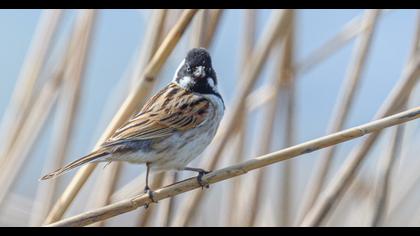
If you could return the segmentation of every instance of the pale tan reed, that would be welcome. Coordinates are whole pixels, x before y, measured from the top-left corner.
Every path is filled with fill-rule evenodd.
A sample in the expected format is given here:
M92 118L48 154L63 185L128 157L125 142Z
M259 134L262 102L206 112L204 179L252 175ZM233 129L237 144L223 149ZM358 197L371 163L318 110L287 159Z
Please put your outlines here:
M359 37L356 45L354 49L351 61L347 69L346 77L341 86L339 94L327 128L326 133L332 133L342 129L347 119L358 90L360 82L372 44L371 44L380 11L378 10L367 10L363 16L362 25L366 29ZM322 150L321 155L314 169L307 185L307 189L303 195L304 197L300 215L302 216L306 214L309 208L312 206L322 189L332 163L333 158L335 154L336 148L334 145L333 147Z
M152 14L152 18L148 27L145 40L137 55L137 59L135 62L133 71L129 80L129 84L134 84L141 75L142 71L155 53L159 42L159 38L162 38L163 27L166 16L167 10L163 9L164 10L155 10ZM123 163L119 162L109 163L106 169L102 172L95 185L95 191L92 191L89 202L92 202L87 207L91 209L100 207L109 204L110 196L115 190L115 186L117 183L119 174ZM104 222L100 222L94 225L95 227L103 226ZM128 89L131 86L127 86Z
M102 143L105 139L111 135L114 130L118 127L144 102L144 98L148 95L155 80L155 77L173 49L187 27L191 21L197 10L191 9L193 10L185 10L176 25L172 29L164 40L140 77L138 82L121 107L97 143L96 147ZM96 166L96 164L88 164L80 169L80 170L76 175L53 207L44 223L47 224L59 220L63 215L73 200Z
M274 10L265 30L257 44L251 58L247 63L246 69L241 77L242 77L242 83L238 86L236 94L231 104L230 111L226 115L220 126L219 131L206 155L211 157L203 160L204 164L200 164L200 166L210 169L214 169L219 161L224 145L228 140L237 127L236 122L236 116L243 108L245 103L243 98L247 96L251 90L268 56L269 51L277 38L284 36L287 15L290 10ZM197 192L191 196L191 198L185 200L182 206L182 211L174 221L174 226L184 226L188 224L196 210L199 209L198 205L203 197L202 192Z
M372 133L376 133L382 129L400 124L416 119L420 118L420 107L416 107L405 111L352 128L316 139L275 152L261 156L252 159L241 163L217 170L203 176L203 180L210 184L218 182L244 174L252 170L258 169L272 164L305 154L333 145L357 138ZM65 219L47 226L82 226L90 224L137 209L137 208L146 204L151 204L151 200L146 193L141 195L109 205L104 207ZM170 197L201 187L195 177L158 189L154 193L154 199L158 201Z
M243 70L245 69L246 64L250 57L255 45L256 27L257 13L255 9L246 9L244 13L243 35L243 39L241 54L241 59L240 63L239 68ZM228 189L228 193L227 208L226 206L227 211L222 218L227 226L234 225L238 224L239 215L238 211L230 210L233 209L238 209L238 206L240 206L242 199L237 199L236 194L240 191L241 185L243 181L241 183L241 178L236 178L232 180L232 184ZM238 163L243 161L245 153L246 131L247 116L248 110L243 109L238 116L238 126L236 135L237 137L237 143L234 151L232 163ZM238 78L238 83L241 83L240 78Z
M58 27L62 12L61 10L44 10L37 25L35 33L29 49L25 58L10 101L3 114L0 124L0 148L0 166L11 159L9 152L15 142L28 115L35 97L35 89L39 80L41 72L46 62L47 56Z
M403 133L404 126L402 125L397 127L393 128L391 141L389 147L381 160L381 167L379 175L377 178L375 195L375 204L373 208L372 221L371 226L375 227L380 226L383 222L388 205L390 189L390 181L394 169L394 165L399 155L399 151L401 147L401 141Z
M311 226L320 225L322 221L333 208L347 189L360 165L379 135L379 133L374 133L366 138L361 145L354 148L350 153L345 162L334 177L332 178L332 182L327 185L324 192L321 193L311 209L308 211L301 224L303 226ZM402 74L400 81L396 84L391 92L376 114L374 119L384 117L390 114L401 105L406 98L410 90L413 88L419 77L420 69L420 57L418 56L408 62Z
M68 143L72 136L80 100L82 81L84 72L86 65L87 52L89 47L95 14L95 12L87 10L79 12L73 31L72 37L66 45L62 57L63 58L56 68L57 72L54 76L63 76L63 83L60 89L60 97L57 106L57 112L54 124L54 136L44 170L46 172L51 169L58 169L63 163L68 151ZM51 207L54 193L58 181L54 179L50 181L40 183L37 190L34 206L31 212L30 225L35 226L39 226L48 213Z
M274 69L272 86L275 90L274 97L269 104L266 105L264 113L264 117L261 132L259 135L259 142L257 151L257 155L262 155L266 153L269 153L274 132L274 127L279 108L282 104L280 102L280 91L281 85L289 83L291 72L292 60L292 33L294 12L292 11L288 14L287 22L288 22L286 34L282 42L282 53L279 53L278 64ZM266 177L267 173L262 170L258 170L257 175L255 179L255 183L248 187L251 194L250 209L254 209L252 211L248 211L248 216L245 221L247 226L255 226L257 222L257 215L261 212L262 206L261 197L265 195L261 194L261 193L265 192L264 187L267 186L266 182Z

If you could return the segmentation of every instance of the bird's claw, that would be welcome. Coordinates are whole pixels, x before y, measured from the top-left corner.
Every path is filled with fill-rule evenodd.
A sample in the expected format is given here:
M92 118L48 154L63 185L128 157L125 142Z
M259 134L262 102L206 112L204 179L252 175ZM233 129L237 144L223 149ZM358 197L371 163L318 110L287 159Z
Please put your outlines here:
M203 190L205 186L205 188L209 188L209 186L208 182L202 180L203 175L210 173L212 171L207 171L203 170L201 171L200 171L197 177L197 181L202 188Z
M154 193L147 185L144 190L144 193L147 194L148 194L149 199L154 203L158 203L158 201L154 199L153 194ZM147 209L149 207L149 203L146 203L145 205L145 209Z

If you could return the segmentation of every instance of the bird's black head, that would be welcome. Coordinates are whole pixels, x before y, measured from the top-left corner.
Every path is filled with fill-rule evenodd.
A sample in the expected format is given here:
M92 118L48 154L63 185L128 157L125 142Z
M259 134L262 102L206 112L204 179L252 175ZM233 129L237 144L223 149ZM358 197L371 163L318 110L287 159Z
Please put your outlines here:
M210 55L206 49L202 48L192 48L187 54L187 55L177 70L174 80L181 86L191 91L206 94L217 94L217 80L215 71L212 67L212 63Z

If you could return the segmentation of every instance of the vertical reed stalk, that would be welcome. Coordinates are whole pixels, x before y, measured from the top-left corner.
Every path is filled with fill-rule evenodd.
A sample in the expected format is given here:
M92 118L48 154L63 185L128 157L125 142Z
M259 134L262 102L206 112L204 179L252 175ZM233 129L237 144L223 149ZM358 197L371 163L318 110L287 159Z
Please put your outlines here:
M181 37L197 11L195 8L190 10L185 10L177 23L171 30L154 55L138 82L108 126L104 133L98 141L95 147L96 148L114 132L122 123L126 121L135 110L144 103L144 99L148 95L155 80L155 77ZM43 224L48 224L59 220L63 215L96 166L96 164L88 164L79 170L63 194L58 200L50 212Z
M358 90L360 81L369 53L376 23L380 12L379 10L367 10L363 18L363 24L367 30L359 37L353 52L353 57L347 71L347 76L341 87L337 101L330 119L326 134L337 132L337 131L342 129L348 117L348 115ZM313 204L320 192L323 186L329 171L336 150L336 146L322 150L321 156L307 185L308 187L304 195L303 206L301 210L301 215L304 215Z
M202 167L207 166L208 169L214 169L219 161L224 145L229 139L231 135L237 128L236 121L236 117L244 107L245 102L244 98L248 95L256 81L268 56L270 50L275 41L284 36L287 23L287 15L289 14L289 10L273 10L271 18L268 22L262 37L258 42L250 60L247 63L247 69L241 77L243 79L243 83L239 84L236 94L232 103L230 113L226 113L226 118L222 122L218 134L215 138L211 147L206 154L206 155L212 158L203 159L206 164L201 164ZM195 192L195 194L190 195L191 198L187 199L182 209L183 211L176 220L174 224L177 226L184 226L188 224L197 209L199 209L198 205L203 197L203 192Z
M81 89L84 70L86 67L87 56L95 14L92 12L87 11L85 12L80 12L76 23L73 30L73 35L69 45L64 49L63 58L64 58L58 66L56 76L63 76L63 83L61 88L61 93L57 109L57 114L54 123L54 131L51 148L48 156L44 170L57 169L63 164L68 151L68 143L72 137L80 99ZM40 183L38 188L30 221L30 225L35 226L39 226L48 213L51 207L54 193L58 181L54 179L50 181Z
M327 185L324 192L320 194L319 198L305 216L301 225L308 226L319 225L329 212L339 200L348 187L357 171L364 158L368 153L370 148L375 142L380 132L372 134L365 138L362 144L353 149L332 181L329 185ZM396 84L391 92L376 114L374 119L384 117L395 111L395 109L401 106L416 82L420 73L420 57L416 56L409 61L404 69L401 80Z
M373 216L371 225L376 227L380 225L383 221L388 204L389 195L391 186L390 185L390 180L392 176L395 162L399 154L401 146L401 139L403 135L403 130L404 126L402 125L397 127L393 128L392 136L390 145L381 161L381 167L380 171L376 185L375 198L375 205L373 211Z
M29 113L35 97L34 92L34 88L36 88L42 69L46 63L46 59L62 15L62 10L44 10L37 25L35 33L29 49L25 58L11 98L9 104L6 109L0 123L0 153L0 166L3 166L5 162L9 161L11 157L8 153L13 146Z
M152 14L152 18L146 32L146 38L142 46L137 55L137 58L131 77L128 82L132 85L141 74L145 67L156 51L163 28L167 10L155 10ZM119 162L114 162L109 165L101 174L95 186L96 191L93 191L90 200L92 203L88 208L97 208L109 204L110 196L115 190L115 186L117 183L119 174L123 163ZM103 226L104 222L99 222L99 223L92 225L98 227ZM127 86L127 89L132 86Z

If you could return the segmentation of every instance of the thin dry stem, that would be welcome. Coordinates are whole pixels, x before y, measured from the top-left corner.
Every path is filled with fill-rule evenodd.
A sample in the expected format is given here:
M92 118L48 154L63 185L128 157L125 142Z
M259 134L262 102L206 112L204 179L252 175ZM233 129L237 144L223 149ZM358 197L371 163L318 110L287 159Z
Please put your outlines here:
M326 133L332 133L342 129L347 120L355 97L356 97L363 71L367 61L376 24L380 11L378 10L367 10L362 21L362 28L366 28L363 34L361 34L355 47L353 53L353 57L347 71L346 79L343 82L333 112L330 117L330 121ZM329 171L337 147L333 147L325 149L320 153L321 156L307 185L308 187L304 194L303 207L300 211L301 215L305 215L310 207L312 206L319 194L323 186Z
M393 128L391 143L387 152L383 158L379 177L376 185L375 204L373 211L374 211L371 225L376 227L380 225L383 221L385 212L388 207L388 201L390 190L390 181L393 171L395 165L394 164L398 156L401 145L401 141L403 134L403 130L404 126L403 125Z
M148 27L145 40L141 48L138 53L138 57L135 63L132 75L128 82L132 85L141 74L145 67L156 51L159 40L162 36L161 34L163 30L164 23L166 16L167 10L163 9L164 10L156 10L153 13L152 18ZM123 163L119 162L115 162L110 164L101 174L95 185L95 191L92 192L91 199L92 204L87 207L91 208L97 208L109 204L111 194L115 191L115 187L117 183ZM103 226L104 222L100 222L100 223L93 225L98 227Z
M408 122L408 121L420 118L420 107L416 107L387 117L352 128L316 139L272 153L254 158L244 162L217 170L203 176L203 180L211 184L242 175L252 170L258 169L272 164L305 154L333 145L357 138L368 134L377 132L385 128ZM49 225L47 226L82 226L90 224L128 212L146 204L152 204L151 200L146 193L141 195L106 206L98 209L80 214ZM202 187L194 177L156 190L154 196L154 200L160 200Z
M241 54L241 60L240 69L245 70L246 64L250 57L255 45L256 25L257 13L255 9L248 9L244 12L243 39ZM227 211L224 215L228 218L224 221L228 225L232 225L236 223L239 218L238 211L232 210L233 209L237 209L240 204L241 199L237 200L236 195L240 190L242 182L241 183L241 178L236 178L232 180L232 185L228 190L228 197L227 205L230 207L226 207ZM238 163L242 161L245 155L245 146L247 131L246 132L247 115L248 111L242 110L240 114L238 114L238 127L236 137L237 135L237 142L234 153L233 163ZM244 105L247 107L249 105Z
M113 133L114 130L127 120L130 115L140 106L143 104L145 99L149 93L151 87L154 83L155 77L183 34L183 33L191 21L197 10L193 9L191 10L185 10L177 23L169 33L156 52L140 78L138 83L129 95L95 146L96 148ZM47 224L59 220L63 215L69 206L96 166L96 164L89 164L81 168L54 206L44 223Z
M243 108L245 103L243 98L247 96L251 90L268 56L270 50L276 39L283 37L287 23L286 21L289 10L274 10L273 14L270 19L264 32L262 38L258 43L253 53L251 58L247 63L246 69L241 77L243 79L243 83L239 84L238 90L230 108L230 113L226 113L226 117L222 123L218 133L213 142L211 147L205 155L210 156L213 158L204 158L205 164L199 165L210 169L214 169L219 161L224 145L228 140L233 132L237 129L236 117ZM196 210L199 209L198 205L202 197L203 192L197 192L187 200L185 205L181 208L183 211L176 219L174 223L177 226L184 226L188 224Z
M372 24L366 24L363 16L356 16L351 20L336 34L328 40L321 46L315 50L311 53L296 66L297 70L296 70L298 74L303 74L307 72L313 68L313 67L326 59L339 49L343 47L348 43L355 37L371 28L374 22L369 22ZM384 10L381 15L384 15L392 10Z
M203 46L206 48L210 48L212 45L214 41L213 39L216 32L220 23L223 13L223 9L210 9L208 13L209 13L209 20L207 28L203 42Z
M44 11L40 18L29 50L26 56L18 78L9 104L3 114L4 114L0 123L0 130L3 130L0 134L0 167L12 157L9 154L10 149L12 148L19 134L33 103L34 95L34 90L39 79L42 69L46 63L46 59L61 18L62 10L44 10Z
M61 62L58 66L56 76L61 76L61 72L64 71L63 76L63 84L61 88L61 96L59 101L57 114L54 126L54 135L52 147L47 159L46 169L55 169L60 167L63 163L68 150L68 143L72 136L80 98L83 73L87 56L87 50L89 47L90 36L93 28L94 12L79 12L79 19L75 26L74 34L70 42L70 45L66 45L65 53ZM46 183L40 183L36 195L35 202L30 221L30 225L39 226L48 213L51 207L54 193L57 184L57 180L52 180Z
M280 88L283 83L291 83L283 81L290 81L292 58L292 44L293 12L288 15L288 24L287 35L284 40L283 51L282 55L278 60L279 64L275 69L273 78L276 80L272 83L275 90L274 98L266 107L263 120L264 122L259 137L260 141L258 147L257 155L268 153L271 146L271 142L274 131L274 126L279 107ZM259 170L258 171L255 184L252 185L256 187L251 191L251 203L249 217L245 224L248 226L255 226L258 214L262 208L261 205L261 198L264 191L263 188L266 182L266 172Z
M347 189L365 156L366 156L379 135L379 133L374 133L365 139L362 144L354 148L350 153L342 167L332 179L331 183L327 185L324 192L320 196L313 206L305 216L301 225L306 226L311 226L320 225L322 221L333 208ZM400 80L395 86L379 110L376 114L374 119L385 117L401 106L416 82L418 80L420 71L420 57L418 56L408 62L403 72L402 77Z

